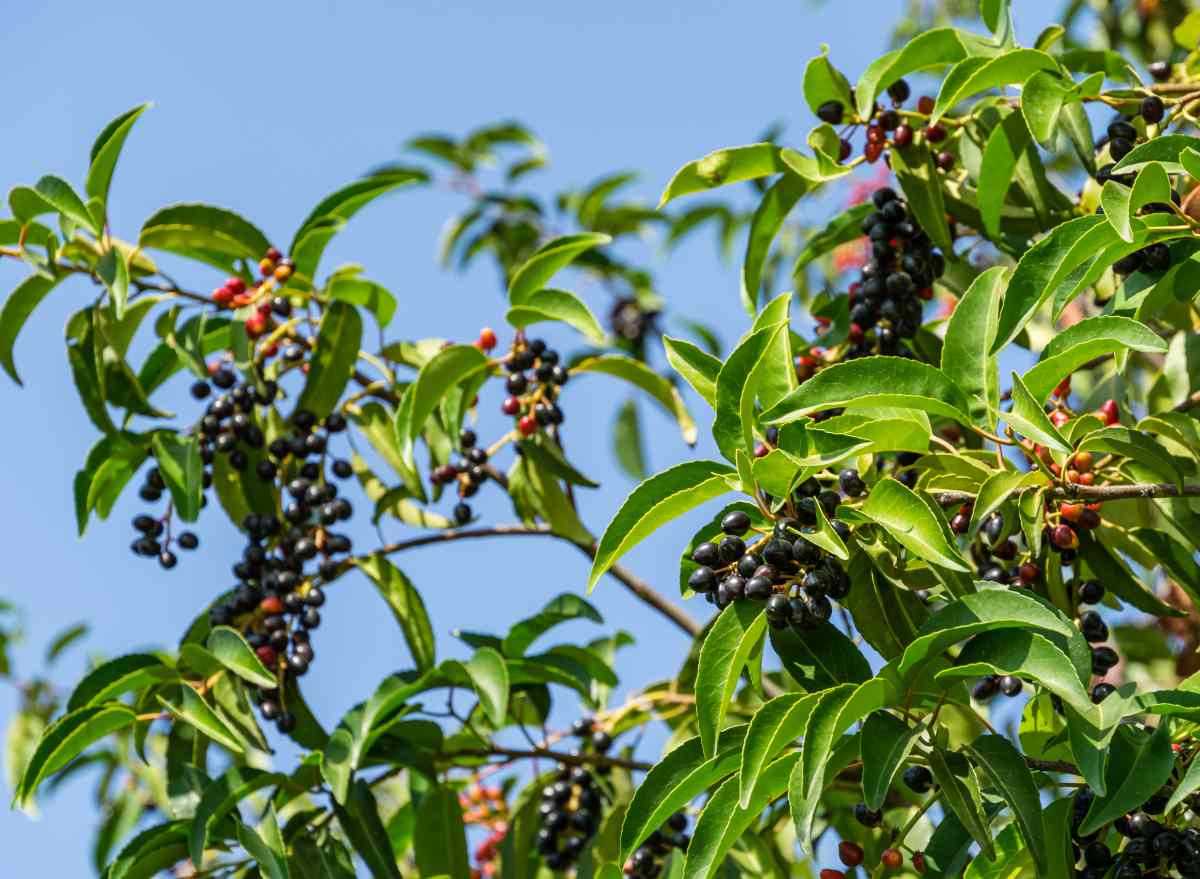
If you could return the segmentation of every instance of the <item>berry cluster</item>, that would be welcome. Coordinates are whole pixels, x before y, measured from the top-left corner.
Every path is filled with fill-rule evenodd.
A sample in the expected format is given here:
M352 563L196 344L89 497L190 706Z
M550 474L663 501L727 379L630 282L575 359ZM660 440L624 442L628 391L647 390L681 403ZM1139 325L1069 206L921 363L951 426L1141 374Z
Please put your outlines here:
M686 851L691 840L686 832L688 825L687 815L682 812L676 812L668 819L665 825L651 834L633 853L623 867L624 875L638 879L654 879L662 874L665 865L663 860L673 850Z
M852 582L837 558L807 539L818 522L817 505L843 541L850 539L850 527L833 517L843 498L839 492L825 487L814 477L803 482L787 505L787 515L775 520L769 536L764 533L749 547L744 538L751 530L751 517L743 510L732 510L719 523L724 536L717 542L705 542L695 546L691 558L699 567L689 576L688 585L722 609L739 598L763 603L770 624L776 628L810 629L828 621L833 611L831 600L843 600L849 593ZM856 470L843 470L838 481L841 491L852 498L861 495L866 487Z
M608 766L600 766L590 770L580 765L561 769L552 783L543 788L539 811L541 825L536 835L535 844L547 867L556 871L565 870L576 862L599 827L603 807L604 793L594 776L607 774ZM574 724L572 732L597 754L606 754L614 743L606 732L596 729L591 718L583 718Z
M564 416L556 402L561 388L568 380L568 372L560 363L560 355L556 350L548 348L544 340L534 339L526 341L519 336L505 363L508 373L506 380L507 396L500 407L504 414L517 419L516 428L520 436L529 437L542 428L563 424Z
M1094 800L1094 793L1088 788L1083 788L1074 796L1071 832L1073 853L1076 863L1083 862L1083 867L1075 874L1083 879L1100 879L1107 876L1119 879L1166 876L1173 867L1183 879L1197 879L1200 875L1200 832L1193 828L1175 829L1167 827L1153 816L1164 814L1169 795L1161 791L1150 797L1139 810L1116 819L1112 826L1116 831L1119 850L1114 852L1105 840L1108 836L1103 829L1085 837L1079 834L1079 829Z
M435 485L445 485L457 483L459 501L454 508L453 514L456 525L465 525L471 521L473 514L471 507L464 501L477 493L481 485L490 477L486 466L489 458L487 450L477 446L477 437L475 431L465 427L459 434L459 449L461 456L457 461L439 466L432 471L431 479Z
M902 149L912 145L918 136L911 122L921 117L930 117L935 107L934 98L922 95L918 100L915 114L900 109L911 96L911 88L903 78L888 85L887 92L893 107L885 109L877 101L873 106L870 118L859 122L842 132L839 160L844 161L853 153L853 147L848 137L859 124L866 123L863 155L868 163L876 163L888 147ZM940 170L947 171L955 166L955 158L952 152L939 147L949 136L947 129L939 123L923 125L920 135L927 144L939 150L935 155L935 163ZM846 109L841 101L835 99L824 102L817 110L819 120L840 127L846 120Z
M186 550L196 549L199 545L199 537L192 531L183 531L173 537L171 530L172 518L169 510L160 518L145 513L135 516L132 523L137 536L131 545L132 552L139 557L157 558L161 567L168 570L174 568L178 559L172 549L173 545ZM161 499L165 484L160 470L156 465L148 470L145 481L139 491L139 497L148 502L155 502ZM205 471L206 484L211 481L211 473Z
M270 298L266 296L275 285L284 283L291 278L295 265L290 258L284 257L275 247L270 247L258 264L263 281L249 286L243 278L235 276L228 279L211 294L212 301L222 308L241 309L252 305L256 307L244 321L246 332L251 339L257 339L272 328L272 315L286 319L291 313L291 305L287 297L277 296Z
M488 834L476 847L473 854L478 867L471 869L470 879L480 879L493 876L498 872L497 856L499 847L505 839L508 829L508 811L502 790L497 787L488 787L474 782L459 798L464 822L469 825L478 825L488 830Z
M232 568L239 582L229 599L212 607L210 614L211 625L233 625L242 631L264 665L282 676L304 676L314 659L310 633L321 625L320 609L326 598L317 581L328 582L337 577L352 546L349 536L331 531L330 527L353 516L352 503L338 496L338 488L325 471L329 437L346 429L346 421L339 413L330 414L319 427L313 414L300 409L293 416L294 433L274 439L268 448L271 458L262 460L256 468L258 478L274 483L278 478L290 499L283 506L283 522L274 515L249 514L242 524L248 539L241 559ZM276 689L257 694L263 718L274 721L284 733L294 728L295 719L283 709ZM335 459L330 468L333 475L343 479L353 475L349 461Z
M872 199L876 209L863 220L862 229L871 242L871 257L861 270L861 279L850 286L850 347L846 355L851 358L874 354L912 356L912 352L901 345L901 340L915 337L923 318L923 302L932 298L932 283L945 271L944 257L933 248L930 240L910 212L906 203L889 186L875 190Z

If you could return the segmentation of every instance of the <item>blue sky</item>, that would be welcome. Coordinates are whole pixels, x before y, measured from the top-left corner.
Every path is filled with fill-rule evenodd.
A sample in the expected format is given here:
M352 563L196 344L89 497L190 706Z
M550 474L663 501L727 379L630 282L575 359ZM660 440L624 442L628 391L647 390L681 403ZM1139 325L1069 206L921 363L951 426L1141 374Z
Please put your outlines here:
M485 122L512 117L528 124L551 148L552 167L538 186L582 185L601 173L629 168L643 175L633 190L652 203L678 165L716 148L751 141L771 121L782 120L798 142L810 120L800 89L804 63L828 42L834 62L854 78L884 47L887 28L906 2L719 2L491 3L463 2L96 4L53 2L28 5L6 21L1 85L6 95L3 188L53 173L81 182L91 141L108 119L145 99L155 102L129 139L114 181L110 212L116 233L130 239L153 210L176 201L203 200L239 211L283 242L318 199L382 161L395 159L402 140L426 130L460 133ZM17 652L18 675L33 672L52 633L80 619L92 620L92 636L57 671L64 687L77 678L89 649L108 655L172 643L209 596L227 587L239 538L214 512L200 523L204 549L168 573L129 554L130 516L139 511L134 492L81 540L75 538L70 479L96 437L77 401L62 348L62 322L91 295L81 282L57 289L23 334L16 352L26 389L0 381L0 410L6 414L0 496L8 498L5 534L8 550L0 594L18 602L27 614L28 640ZM365 210L328 252L326 266L359 261L400 300L392 336L473 339L481 325L502 325L502 302L490 265L462 274L443 273L433 259L441 222L463 203L454 193L428 188L402 192ZM547 542L493 540L420 550L396 560L424 591L443 652L459 652L452 629L495 629L535 610L552 594L583 589L587 563L575 550ZM409 663L394 623L365 581L355 577L332 589L305 692L327 726L386 674ZM89 875L92 818L89 782L76 782L44 802L41 821L0 811L0 840L6 872L68 877ZM709 238L701 236L666 261L648 251L672 310L704 317L729 342L747 327L737 302L736 266L715 259ZM605 486L581 499L586 522L599 530L631 486L611 461L608 418L620 395L601 378L567 388L568 440L574 459ZM609 629L625 628L639 643L618 662L626 689L671 674L685 649L685 639L608 580L594 594ZM628 565L667 594L675 589L679 548L705 516L699 512L659 533L631 554ZM715 454L707 438L691 453L668 422L653 413L652 467ZM510 521L511 513L494 490L485 490L477 507L487 521ZM180 273L184 285L207 290L221 279L201 269ZM1047 12L1024 9L1019 31L1027 38L1044 25ZM0 262L0 290L10 290L23 276L18 267ZM7 720L15 701L10 688L0 688L0 718ZM354 533L361 548L375 539L361 521ZM602 630L580 626L563 634L590 638ZM709 416L692 397L704 438Z

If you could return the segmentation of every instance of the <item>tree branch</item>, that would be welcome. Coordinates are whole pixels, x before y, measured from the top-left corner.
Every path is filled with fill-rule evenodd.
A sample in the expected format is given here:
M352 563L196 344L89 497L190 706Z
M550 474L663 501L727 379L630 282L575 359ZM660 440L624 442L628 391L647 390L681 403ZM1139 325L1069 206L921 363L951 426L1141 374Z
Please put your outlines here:
M386 545L375 552L389 555L424 546L463 540L505 536L539 536L555 538L569 543L590 558L595 559L596 544L583 544L553 532L545 526L528 526L513 524L501 524L481 528L448 530ZM615 564L606 572L620 582L639 600L648 605L664 616L691 637L695 637L703 629L696 621L649 585L623 566Z
M576 766L587 765L610 766L639 771L649 771L654 764L644 762L589 753L569 753L547 749L510 749L496 746L486 749L464 749L443 752L440 756L452 760L457 757L485 757L496 756L505 758L509 762L520 759L549 759L565 765Z
M1200 484L1186 484L1181 487L1172 484L1160 483L1089 486L1077 484L1067 484L1054 487L1047 492L1047 497L1058 499L1074 499L1090 501L1104 501L1130 499L1168 497L1200 496ZM933 496L940 505L946 506L974 502L975 494L963 491L933 492Z

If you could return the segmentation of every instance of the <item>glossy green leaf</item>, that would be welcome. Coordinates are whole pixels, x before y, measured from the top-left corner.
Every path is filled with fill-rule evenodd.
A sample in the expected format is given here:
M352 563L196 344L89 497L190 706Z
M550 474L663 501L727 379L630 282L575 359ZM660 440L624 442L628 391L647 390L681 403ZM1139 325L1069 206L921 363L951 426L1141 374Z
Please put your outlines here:
M286 776L249 767L233 766L213 782L204 792L191 820L188 835L188 851L194 863L203 863L203 854L208 845L210 830L233 810L237 809L239 803L252 794L266 787L283 785L287 780Z
M1183 481L1183 474L1175 460L1165 448L1145 433L1129 428L1118 426L1110 426L1091 433L1078 445L1077 450L1103 454L1110 454L1128 458L1168 481L1180 486Z
M779 424L787 423L825 409L882 406L915 409L950 418L965 424L971 422L968 413L970 405L963 391L939 369L921 362L897 357L877 356L842 362L823 369L762 416L765 422Z
M237 837L245 851L254 857L262 874L268 879L290 879L290 874L273 804L268 808L256 828L240 822L237 828Z
M221 665L243 679L264 689L274 689L278 684L275 674L265 666L240 633L235 629L228 626L217 626L210 632L206 643L208 649Z
M41 178L34 187L38 195L64 217L99 236L102 230L100 225L90 213L80 197L66 180L52 175L48 175Z
M236 754L244 753L245 745L236 732L230 728L196 692L192 687L185 684L179 688L181 694L179 699L169 699L162 695L158 695L157 700L176 718L190 724L214 741Z
M424 796L417 813L417 824L414 839L417 865L421 876L467 876L470 871L462 810L456 793L449 788L439 786Z
M969 399L969 412L975 423L994 430L999 403L998 359L992 352L992 344L995 336L1001 298L1007 273L1003 267L996 266L988 269L976 277L956 306L947 324L941 356L941 370L944 375L954 375L954 381Z
M91 148L89 168L85 186L85 191L88 197L107 202L111 179L120 153L130 130L139 117L150 106L148 103L137 106L115 118L105 126Z
M1022 158L1034 149L1030 133L1025 124L1025 117L1019 113L1011 113L992 129L985 148L978 180L979 206L985 230L991 237L999 237L1001 233L1001 216L1006 203L1009 190Z
M688 341L663 335L664 349L668 362L709 405L715 409L716 405L716 381L722 365L721 361Z
M893 148L890 153L891 165L913 215L935 245L947 253L951 252L953 243L946 218L946 209L941 172L935 166L933 154L925 144L900 148Z
M34 274L23 280L8 297L0 311L0 364L17 385L24 384L18 374L14 360L14 348L18 335L33 312L58 283L59 278L48 278L40 274Z
M971 518L968 530L969 534L976 533L983 522L1003 505L1013 493L1029 487L1044 485L1047 479L1040 470L1025 472L1006 470L998 470L988 477L981 485L971 510Z
M133 725L136 721L136 713L125 705L115 701L83 707L70 712L57 720L46 729L36 747L14 792L12 804L24 806L32 802L38 788L43 781L80 755L86 748L110 734Z
M1095 798L1079 829L1079 834L1090 834L1129 811L1135 809L1157 792L1170 776L1174 763L1169 720L1164 717L1152 734L1130 729L1119 730L1112 741L1106 773L1106 794Z
M119 320L124 316L129 293L129 270L124 257L116 248L110 247L101 257L96 266L96 272L101 281L109 292L115 316Z
M989 821L982 807L980 794L969 772L962 778L952 769L951 760L956 757L961 760L959 755L949 754L940 747L933 747L928 756L929 766L942 793L942 802L980 846L982 856L994 861L995 855Z
M572 366L570 371L572 375L580 373L598 373L608 375L625 381L646 393L676 420L684 440L689 445L694 445L697 439L696 426L677 389L667 380L640 361L619 355L603 355L584 359Z
M781 751L803 734L809 717L819 698L818 694L807 695L787 693L770 700L757 710L744 734L738 778L740 791L739 804L742 808L750 806L757 781L766 765L777 757Z
M1072 451L1071 447L1058 429L1050 420L1042 406L1026 387L1019 375L1012 373L1012 407L1010 411L1000 413L1000 418L1008 424L1020 435L1053 450L1068 454Z
M830 622L799 633L790 628L778 629L771 628L769 632L770 641L784 668L802 689L809 692L817 692L839 683L861 683L870 677L870 665L851 639Z
M1182 154L1188 149L1200 149L1200 138L1185 135L1169 134L1162 134L1136 146L1114 166L1113 173L1121 174L1138 171L1150 162L1159 162L1168 174L1177 174L1186 172L1182 162Z
M789 213L802 197L813 188L813 183L796 174L786 173L769 187L762 197L750 221L746 250L742 264L740 294L741 302L748 313L754 314L759 301L764 271L772 243L782 227Z
M104 663L87 673L75 687L67 703L67 713L114 699L128 692L174 677L176 673L159 658L149 654L129 654Z
M998 735L983 735L965 749L993 785L1010 805L1021 835L1041 875L1047 875L1048 855L1048 842L1042 807L1037 785L1021 753L1006 739Z
M1056 334L1043 348L1039 362L1023 376L1023 381L1034 400L1044 402L1063 379L1085 364L1101 356L1128 350L1149 353L1165 353L1167 345L1158 334L1143 324L1130 318L1113 315L1099 315L1084 319Z
M763 638L766 630L766 618L760 606L748 601L736 601L723 611L709 630L700 651L696 682L696 709L698 730L704 746L704 753L711 756L717 752L720 731L743 667Z
M959 32L952 28L936 28L919 33L902 48L887 53L869 65L860 78L854 90L859 115L865 119L870 117L875 100L884 88L902 77L917 71L957 63L969 55Z
M1071 93L1070 83L1052 73L1045 71L1037 71L1026 80L1022 89L1020 106L1029 131L1037 142L1047 149L1052 149L1055 144L1055 135L1063 108Z
M415 666L421 672L436 665L436 645L431 623L424 603L419 592L406 575L382 554L375 554L358 561L358 567L371 581L387 603L403 633Z
M1002 675L1007 674L1034 680L1083 713L1091 713L1093 708L1089 695L1085 691L1068 656L1044 636L1024 629L989 630L976 635L963 647L956 660L955 666L937 673L936 679L940 681L994 674Z
M335 301L330 304L322 318L304 386L295 406L295 411L306 410L321 420L334 410L354 371L362 339L362 321L356 308L343 302Z
M739 449L748 455L753 449L754 404L757 396L758 378L769 366L768 355L776 338L787 331L786 324L780 323L773 326L758 328L741 341L722 366L717 376L716 387L716 414L711 431L718 447L728 460L733 461Z
M911 727L890 713L883 711L877 711L868 716L863 726L862 747L862 783L865 803L873 810L881 810L897 772L906 761L917 739L925 729L921 726Z
M870 201L850 208L836 216L822 228L813 232L798 255L793 267L793 275L799 276L810 263L833 250L840 245L859 239L862 235L862 223L875 207Z
M626 499L600 538L588 582L589 592L609 567L634 546L665 523L702 504L729 491L729 480L737 473L727 465L706 461L693 461L681 464L653 476L639 485Z
M228 210L204 204L186 203L171 206L158 211L144 222L139 237L139 247L162 250L209 263L221 269L231 269L235 260L245 260L255 264L263 257L271 244L259 229L240 216Z
M1050 55L1035 49L1013 49L991 58L977 56L965 58L949 71L943 81L930 118L930 123L936 123L948 111L964 99L982 91L1014 84L1020 84L1038 71L1058 71L1058 65Z
M1094 576L1100 579L1110 593L1136 609L1160 617L1175 617L1185 615L1181 611L1162 602L1135 577L1120 557L1101 541L1085 534L1080 541L1079 554Z
M829 101L839 101L848 113L853 111L853 97L848 79L828 60L828 47L822 45L820 54L812 58L806 65L803 80L803 92L810 110L815 114L822 105Z
M780 157L780 147L772 143L760 143L719 150L682 167L668 184L659 202L659 208L676 198L726 185L769 176L783 172L786 168Z
M542 289L555 274L590 249L608 244L611 240L610 236L596 233L579 233L555 238L545 244L516 271L509 285L509 301L512 306L522 306L527 304L534 293Z
M522 657L527 650L539 637L557 626L570 621L586 619L599 624L604 622L603 618L593 605L573 593L565 593L551 599L538 613L515 624L502 641L504 655L511 657Z
M607 345L607 335L587 305L575 295L567 291L545 288L531 292L521 303L509 309L505 317L506 321L515 328L521 329L540 322L555 321L565 323L579 331L586 339L596 345Z
M676 747L650 769L635 792L624 818L621 834L621 860L622 864L644 840L673 814L722 778L737 770L742 758L743 744L748 728L745 724L723 730L716 756L706 757L700 737L690 738Z
M394 316L397 305L394 295L377 283L355 277L334 277L328 284L325 291L330 300L338 301L365 308L373 314L381 328L388 326Z
M199 514L203 489L202 479L204 467L199 448L199 439L195 437L185 440L170 432L160 431L153 435L152 446L159 470L170 492L175 511L184 522L195 522Z
M862 513L881 526L899 543L917 556L931 563L957 571L970 571L957 550L947 539L936 519L923 501L912 491L895 479L887 478L875 484L861 509Z
M353 785L344 805L334 801L334 807L339 823L374 879L403 879L391 847L390 838L379 814L377 803L368 783L360 780ZM461 811L454 797L453 813L446 811L443 824L437 820L436 801L431 802L424 831L429 834L422 845L422 856L428 853L427 846L437 842L443 846L440 852L428 854L435 866L445 863L466 863L465 838L461 843L452 835L449 823L453 821L453 815L458 815L458 828L462 826ZM428 798L441 797L444 789L439 787ZM425 873L422 869L422 875L435 876L436 872ZM449 877L466 873L447 873Z

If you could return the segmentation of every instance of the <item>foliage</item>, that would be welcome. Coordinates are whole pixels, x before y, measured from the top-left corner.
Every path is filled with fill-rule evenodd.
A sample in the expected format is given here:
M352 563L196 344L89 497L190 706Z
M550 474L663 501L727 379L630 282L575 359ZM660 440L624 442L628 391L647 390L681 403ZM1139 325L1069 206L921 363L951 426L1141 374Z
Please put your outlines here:
M683 164L655 208L622 198L627 172L546 197L524 188L548 159L544 144L515 122L409 141L414 164L387 164L319 201L284 249L238 213L198 202L163 207L125 238L110 227L106 206L122 146L146 108L121 114L97 138L83 186L52 176L10 190L0 254L30 270L0 310L0 364L18 384L18 334L60 283L91 282L97 295L68 320L65 346L78 398L99 436L74 480L79 532L135 485L148 511L135 519L134 553L172 569L198 542L185 523L225 515L242 540L237 589L212 597L173 649L96 660L69 694L39 676L23 682L5 753L14 805L25 809L87 767L100 768L94 862L100 875L309 876L798 876L1089 876L1199 876L1200 570L1198 324L1200 15L1174 3L1109 4L1097 14L1101 45L1084 45L1082 3L1028 47L1017 46L1008 0L982 0L977 23L963 4L917 4L919 28L851 81L826 51L806 65L801 91L820 122L797 147L770 135ZM370 201L446 181L468 198L446 229L441 258L450 267L491 259L501 282L507 328L465 343L386 338L398 299L359 267L322 264L327 243ZM461 632L462 658L439 657L422 592L396 560L416 545L533 534L574 545L592 568L534 615L492 632ZM302 694L323 607L345 578L362 575L387 603L412 660L340 718L315 718ZM673 313L654 273L630 255L652 234L671 247L708 225L724 250L745 234L736 298L749 317L744 334L723 352L711 328ZM585 594L614 580L692 638L692 650L660 681L617 703L614 655L633 640L620 630L545 646L564 622L606 623ZM616 458L639 482L602 531L583 522L574 495L597 485L563 448L577 380L618 382L630 395L614 415ZM620 563L633 546L684 515L698 526L680 558L680 596L715 611L703 625ZM640 406L667 413L687 448L710 423L715 461L688 455L648 476ZM336 529L359 505L421 533L365 552ZM840 193L855 178L849 205L815 229L788 219L799 203ZM479 523L468 500L481 490L502 491L512 502L514 523ZM475 434L478 407L498 387L510 429L489 442ZM210 295L179 286L156 262L164 254L221 283ZM577 332L578 349L562 355L534 334L546 322ZM666 753L647 763L637 733L654 724L667 729ZM545 729L556 698L583 706L571 730ZM195 407L174 415L161 407L165 386L189 386ZM271 764L274 737L288 736L302 755L291 766ZM7 648L20 634L4 605L0 673L11 678ZM49 664L87 633L72 625L47 648ZM891 169L865 185L863 166Z

